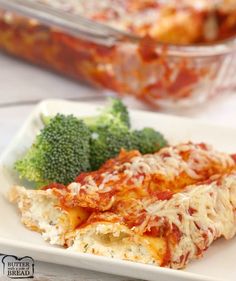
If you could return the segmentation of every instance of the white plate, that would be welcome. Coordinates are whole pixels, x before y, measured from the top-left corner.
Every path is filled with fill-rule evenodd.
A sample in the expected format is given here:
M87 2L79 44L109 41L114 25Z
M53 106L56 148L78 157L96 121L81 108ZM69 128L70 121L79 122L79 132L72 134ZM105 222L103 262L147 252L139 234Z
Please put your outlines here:
M26 255L32 256L34 259L47 262L51 262L109 273L137 278L154 281L182 281L186 280L191 281L195 280L208 281L212 280L232 281L236 281L236 239L226 241L222 239L214 243L206 253L202 259L191 262L185 270L175 270L119 260L87 254L72 253L62 248L51 246L42 240L41 236L37 233L27 230L20 222L20 218L16 208L12 205L8 203L4 196L11 186L16 183L20 183L12 167L15 161L32 142L36 134L41 127L40 114L71 113L80 116L94 114L97 107L91 104L67 102L60 100L49 100L41 103L37 106L11 144L2 156L0 160L0 180L1 184L0 193L0 252L8 254L12 254L21 256ZM161 131L172 144L184 141L206 142L212 144L218 149L227 152L236 152L236 130L214 126L187 119L139 111L131 111L132 125L136 128L141 128L145 126L150 126Z

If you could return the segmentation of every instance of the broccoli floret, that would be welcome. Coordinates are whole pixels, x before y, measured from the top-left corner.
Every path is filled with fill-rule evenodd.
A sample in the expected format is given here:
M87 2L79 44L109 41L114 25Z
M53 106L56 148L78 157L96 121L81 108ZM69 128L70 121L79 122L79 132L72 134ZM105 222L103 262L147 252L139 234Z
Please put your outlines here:
M99 127L103 127L116 126L130 128L130 120L129 113L127 108L120 99L114 98L108 98L108 103L100 113L99 115L95 116L88 117L82 118L82 119L91 130L93 129L97 129ZM52 118L51 116L47 116L42 114L41 119L44 125L48 124Z
M126 107L120 100L112 99L107 107L103 110L99 116L84 120L91 130L92 136L90 146L90 161L92 169L95 170L99 168L105 161L118 155L121 149L131 150L135 149L140 151L143 154L156 152L161 148L166 145L166 141L161 134L153 129L148 128L138 131L137 130L133 131L130 130L130 124L129 115Z
M155 130L151 128L145 128L141 130L134 130L131 135L132 141L132 145L133 149L137 149L138 150L143 154L152 153L156 152L162 148L163 147L167 145L167 141L164 138L162 134Z
M100 168L102 164L106 162L109 159L117 156L122 148L128 150L138 149L143 154L155 152L167 144L163 136L158 132L150 128L146 128L142 130L131 131L130 126L130 122L128 110L121 100L117 99L111 98L108 104L101 112L98 116L93 117L89 117L82 119L88 127L90 132L90 149L89 160L92 170L96 170ZM51 117L43 116L41 117L45 125L50 124Z
M110 98L110 102L106 108L105 110L105 114L106 112L111 114L117 118L119 118L122 124L123 124L127 127L130 128L130 118L129 113L127 108L124 104L120 99Z
M90 128L91 129L95 129L95 131L98 127L107 127L114 126L130 128L130 120L129 113L127 108L120 99L113 98L109 98L108 104L105 107L98 116L85 118L83 119L85 122Z
M36 185L45 185L52 182L55 182L63 184L67 184L74 180L76 176L82 172L89 171L90 169L89 157L90 153L90 139L91 135L89 130L83 121L79 120L71 115L67 116L58 114L48 122L48 123L40 132L31 148L27 151L25 156L20 160L15 163L15 168L19 173L20 177L36 183Z
M128 129L111 127L105 127L93 132L91 140L90 151L90 161L92 169L95 170L99 168L106 160L116 157L119 153L122 148L128 151L131 150L139 150L142 154L153 153L159 151L163 147L167 145L167 143L162 134L155 130L150 128L145 128L142 130L136 130L132 131Z
M99 168L105 161L118 155L122 147L123 148L129 150L133 147L132 146L129 129L130 127L130 122L128 110L121 100L112 98L110 98L109 103L98 116L86 118L84 119L86 124L89 128L91 132L90 151L90 161L92 169L95 170Z
M118 128L116 129L112 127L104 127L97 130L93 130L90 145L90 162L92 170L95 170L101 167L102 164L106 162L108 159L116 157L119 153L122 147L127 150L132 150L132 140L130 136L130 133L128 129L124 129Z
M121 148L124 148L128 150L131 149L131 140L129 134L130 122L129 113L126 106L122 102L121 100L114 98L110 98L108 103L99 115L85 118L82 119L88 127L90 131L91 135L90 142L90 163L93 171L97 169L107 160L115 156L119 153ZM41 116L42 121L45 125L49 124L52 117L48 116Z

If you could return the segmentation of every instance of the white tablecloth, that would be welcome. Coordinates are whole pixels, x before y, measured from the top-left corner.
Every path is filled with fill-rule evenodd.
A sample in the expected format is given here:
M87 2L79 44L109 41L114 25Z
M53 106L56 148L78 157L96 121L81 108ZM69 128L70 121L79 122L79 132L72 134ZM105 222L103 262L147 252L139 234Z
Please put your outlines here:
M0 137L0 152L2 152L6 146L13 137L17 130L19 129L37 101L47 98L56 98L83 99L92 100L99 103L101 100L99 92L79 84L74 81L63 78L55 74L0 54ZM220 97L209 105L194 109L176 112L175 114L186 116L193 118L199 118L210 122L233 127L236 127L236 94L232 93L231 95ZM127 278L117 277L109 275L96 273L78 269L74 269L40 262L36 262L35 267L35 280L55 280L59 281L66 280L70 281L74 280L85 281L104 281L112 280L116 281L127 280ZM132 100L126 99L127 106L138 108L147 108ZM2 279L0 270L0 281Z

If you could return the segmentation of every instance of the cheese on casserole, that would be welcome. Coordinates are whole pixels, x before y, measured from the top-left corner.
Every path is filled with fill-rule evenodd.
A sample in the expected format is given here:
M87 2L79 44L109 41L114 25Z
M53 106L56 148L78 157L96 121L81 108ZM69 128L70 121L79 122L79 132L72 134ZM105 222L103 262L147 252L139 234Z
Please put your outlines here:
M26 227L40 231L44 239L53 244L65 245L72 251L97 254L111 257L175 268L182 268L192 259L199 258L214 240L222 236L229 240L235 235L236 229L235 211L236 207L236 168L234 158L227 154L216 151L211 147L205 144L185 143L164 148L155 154L143 155L136 151L122 151L117 158L109 160L97 171L82 174L72 183L65 187L54 185L46 187L42 190L27 190L21 187L17 187L11 191L10 201L17 202L22 215L22 220Z
M96 21L104 23L110 26L124 31L128 31L141 36L148 35L157 40L162 42L176 44L191 44L195 43L221 40L225 36L231 37L235 32L236 21L235 19L236 9L236 0L164 0L120 0L116 1L112 0L69 0L65 1L57 0L33 0L38 1L58 9L74 14L79 14Z
M104 213L100 223L98 215L96 221L84 227L78 229L72 237L71 241L70 250L124 259L174 268L183 268L189 261L200 257L207 248L211 245L213 241L222 236L227 239L232 238L236 233L236 173L232 173L210 183L200 185L190 186L183 192L177 193L169 200L157 201L153 203L153 199L142 201L142 208L136 210L137 217L141 211L145 215L142 224L129 229L122 224L122 219L118 222L104 222ZM156 238L152 233L155 228L156 232Z

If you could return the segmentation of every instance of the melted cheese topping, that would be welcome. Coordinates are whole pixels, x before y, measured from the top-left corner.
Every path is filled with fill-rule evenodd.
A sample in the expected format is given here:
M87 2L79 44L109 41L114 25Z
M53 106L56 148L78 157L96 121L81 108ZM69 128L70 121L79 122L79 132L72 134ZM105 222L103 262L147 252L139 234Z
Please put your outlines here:
M144 220L143 224L132 229L136 232L145 232L154 227L160 229L165 225L171 233L174 225L180 232L180 239L177 244L172 245L171 254L171 267L181 268L190 260L196 258L206 249L207 249L214 240L222 236L228 239L232 238L236 232L235 194L236 190L236 173L225 176L218 181L213 181L212 183L193 186L190 186L183 192L175 194L171 199L160 202L151 203L147 201L143 202L143 206L147 213L148 220Z
M193 43L205 36L206 40L214 40L218 35L218 21L216 17L217 12L226 13L233 13L236 8L236 0L230 0L164 0L100 0L31 0L37 1L67 12L75 14L79 14L96 21L104 23L118 29L135 33L142 36L148 35L163 42L181 44Z
M124 163L122 159L127 152L124 152L110 165L105 164L101 169L96 172L85 174L81 177L79 176L76 182L70 184L67 188L68 192L65 199L66 203L70 206L70 202L72 202L72 198L76 198L79 206L83 200L83 203L87 200L88 204L81 204L82 207L90 207L107 210L115 204L115 198L119 197L127 197L131 187L135 187L134 192L140 197L153 195L153 192L160 191L169 190L173 192L177 192L182 190L187 186L202 181L206 180L213 175L229 172L235 167L235 163L231 156L224 153L218 152L211 147L204 144L196 144L189 143L161 149L158 153L153 154L141 155L136 153L128 152L128 157Z
M170 200L156 201L152 199L141 201L139 207L132 210L137 218L141 211L144 215L141 225L132 227L129 231L121 222L105 223L104 221L111 215L104 213L99 221L99 215L92 219L88 225L76 231L70 249L74 251L86 252L91 253L118 258L126 259L149 263L153 263L174 268L182 268L191 260L197 258L218 238L222 236L228 239L232 238L236 233L236 202L235 198L236 190L236 173L232 173L210 183L191 186L187 187L185 191L180 193L176 193ZM130 237L141 237L142 244L134 239L131 243ZM156 229L157 236L150 236L150 230ZM121 233L125 229L126 236L122 236ZM127 252L132 252L132 256L127 256ZM143 256L146 250L148 255ZM167 258L167 249L169 252ZM135 247L132 243L136 243Z
M216 153L210 146L206 146L204 150L201 146L190 144L184 144L175 147L171 147L163 148L159 153L147 155L136 157L132 159L130 164L125 172L127 172L132 175L136 175L140 173L150 174L157 173L161 175L166 178L172 180L177 176L184 172L191 178L196 179L202 179L201 171L206 168L210 165L221 165L223 169L234 165L234 162L230 156L223 153Z
M211 147L204 144L196 144L188 143L165 148L152 155L141 155L136 151L127 152L122 151L118 157L110 160L97 171L79 175L76 181L65 187L61 188L56 185L46 190L27 190L19 187L11 193L10 201L17 202L22 214L22 218L27 227L41 231L44 238L53 244L67 245L70 250L84 252L176 268L182 268L192 259L199 257L210 245L214 240L222 236L229 240L236 234L236 164L230 155L216 151Z

